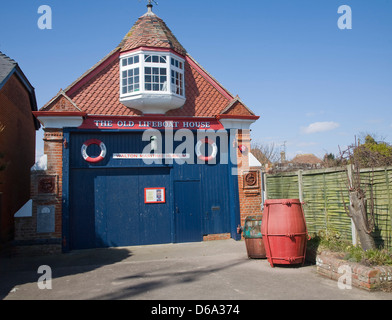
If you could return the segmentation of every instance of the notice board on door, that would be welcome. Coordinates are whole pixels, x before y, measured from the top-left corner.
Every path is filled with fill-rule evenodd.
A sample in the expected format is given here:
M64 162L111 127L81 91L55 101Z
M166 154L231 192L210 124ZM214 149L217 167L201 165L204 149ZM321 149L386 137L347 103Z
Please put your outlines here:
M153 204L151 203L160 204L165 203L165 188L145 188L144 191L144 202L147 204Z

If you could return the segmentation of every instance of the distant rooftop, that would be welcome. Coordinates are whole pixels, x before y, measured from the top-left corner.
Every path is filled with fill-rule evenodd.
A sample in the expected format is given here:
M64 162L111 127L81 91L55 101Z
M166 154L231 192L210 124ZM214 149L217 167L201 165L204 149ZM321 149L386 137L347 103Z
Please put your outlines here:
M301 155L296 155L290 162L294 163L303 164L317 164L322 163L324 162L313 154L299 154Z
M0 51L0 87L5 79L6 79L11 72L17 65L16 61L15 61Z

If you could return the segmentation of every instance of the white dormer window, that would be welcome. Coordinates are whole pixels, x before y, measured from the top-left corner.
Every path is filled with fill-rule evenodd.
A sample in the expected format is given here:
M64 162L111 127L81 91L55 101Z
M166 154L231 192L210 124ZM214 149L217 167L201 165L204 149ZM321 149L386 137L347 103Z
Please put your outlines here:
M120 102L129 107L137 109L145 113L154 113L163 114L169 110L179 108L183 106L185 102L185 85L184 66L185 60L173 53L166 52L139 51L121 55L120 60Z

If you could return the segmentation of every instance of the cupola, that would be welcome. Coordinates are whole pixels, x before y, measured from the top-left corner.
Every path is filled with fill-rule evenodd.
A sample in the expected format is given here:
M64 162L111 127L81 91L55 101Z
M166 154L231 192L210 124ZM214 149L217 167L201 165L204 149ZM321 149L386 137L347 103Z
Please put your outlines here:
M186 100L185 91L185 59L186 51L181 45L161 18L152 12L152 5L150 2L147 6L148 10L135 24L124 38L120 44L121 48L119 65L120 73L120 102L130 108L136 109L146 114L165 114L167 111L180 108L184 105Z

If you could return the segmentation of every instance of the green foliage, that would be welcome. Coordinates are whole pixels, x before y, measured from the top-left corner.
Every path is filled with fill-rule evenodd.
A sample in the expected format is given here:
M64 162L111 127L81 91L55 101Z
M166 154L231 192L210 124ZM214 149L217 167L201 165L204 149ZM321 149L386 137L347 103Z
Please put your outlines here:
M346 165L347 163L348 162L343 159L339 158L336 158L334 154L330 153L326 153L323 159L325 168L326 167L336 167Z
M319 244L320 248L324 248L337 252L343 251L350 243L348 240L342 238L341 234L339 232L330 230L324 231L325 230L320 230L317 235L317 236L320 240L319 239Z
M365 251L359 246L353 246L350 241L342 238L339 232L331 231L327 231L321 230L317 234L313 235L308 245L310 248L320 250L318 251L327 250L342 253L344 259L352 262L356 262L363 263L369 265L392 265L392 251L385 249L374 249Z
M365 142L361 144L360 141L354 150L354 155L355 159L361 167L368 167L387 166L392 165L392 146L385 142L377 142L372 136L368 134L365 138Z

